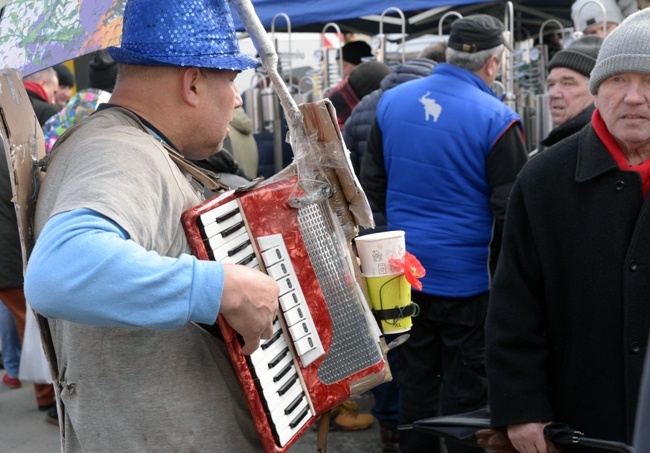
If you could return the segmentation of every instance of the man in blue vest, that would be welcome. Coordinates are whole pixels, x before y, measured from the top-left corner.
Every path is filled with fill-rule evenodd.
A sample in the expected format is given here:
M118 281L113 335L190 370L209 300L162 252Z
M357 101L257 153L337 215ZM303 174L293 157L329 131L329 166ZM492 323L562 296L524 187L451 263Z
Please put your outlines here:
M452 25L445 63L438 64L429 76L402 84L386 92L380 100L361 170L361 182L369 198L386 213L388 230L405 230L407 250L418 258L426 269L422 292L413 291L413 299L422 311L413 321L410 338L401 348L399 382L402 389L401 424L407 424L428 417L464 412L486 406L487 388L484 365L484 327L490 283L490 270L495 266L508 196L517 174L527 159L519 116L499 99L490 88L496 77L505 48L510 47L503 36L504 26L499 20L487 15L475 15L456 20ZM439 451L438 443L428 434L412 430L400 432L400 452ZM447 450L457 452L471 448L447 442Z

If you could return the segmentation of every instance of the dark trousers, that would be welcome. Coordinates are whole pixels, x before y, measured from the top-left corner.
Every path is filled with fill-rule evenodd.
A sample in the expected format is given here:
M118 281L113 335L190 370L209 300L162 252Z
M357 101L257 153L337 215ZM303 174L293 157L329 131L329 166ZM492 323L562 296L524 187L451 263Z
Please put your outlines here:
M487 406L487 384L484 362L484 328L489 292L466 298L437 297L413 291L413 301L420 306L420 314L414 318L409 340L400 347L399 383L401 390L401 425L409 424L415 421L436 416L458 414ZM410 453L439 452L441 447L437 437L430 434L412 430L400 431L400 453ZM483 452L477 447L470 447L456 442L446 441L447 451L451 453L470 452Z
M399 368L399 354L401 347L397 347L388 352L387 357L393 380L373 388L372 391L375 401L375 403L371 410L372 415L389 428L396 430L400 422L400 389L398 384ZM384 336L387 345L402 334L389 334Z

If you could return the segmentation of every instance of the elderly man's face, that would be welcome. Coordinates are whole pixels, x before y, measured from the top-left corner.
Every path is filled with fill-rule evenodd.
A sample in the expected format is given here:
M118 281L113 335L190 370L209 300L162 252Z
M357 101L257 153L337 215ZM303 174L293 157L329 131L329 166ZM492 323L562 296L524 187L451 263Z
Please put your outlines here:
M593 102L593 97L590 92L588 87L589 79L585 76L571 69L563 67L555 67L550 71L547 81L549 100L549 105L554 126L558 126L572 119Z
M611 77L602 82L595 97L595 104L609 131L624 153L645 151L650 153L650 75L639 73L623 73Z
M584 30L584 35L595 35L603 37L603 38L610 34L618 25L618 24L612 22L608 22L603 32L603 23L601 22L599 23L591 25Z

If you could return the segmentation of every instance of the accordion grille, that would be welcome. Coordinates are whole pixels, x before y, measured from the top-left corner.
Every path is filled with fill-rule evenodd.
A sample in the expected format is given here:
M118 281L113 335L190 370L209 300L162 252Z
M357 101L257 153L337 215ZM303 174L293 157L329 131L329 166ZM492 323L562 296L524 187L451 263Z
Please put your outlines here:
M328 354L318 370L318 378L326 384L334 383L371 366L382 360L379 349L368 333L368 325L361 307L361 301L357 292L354 276L346 259L347 253L342 247L344 243L339 237L340 233L335 224L336 220L326 201L299 208L298 219L301 235L331 316L333 336L331 346Z

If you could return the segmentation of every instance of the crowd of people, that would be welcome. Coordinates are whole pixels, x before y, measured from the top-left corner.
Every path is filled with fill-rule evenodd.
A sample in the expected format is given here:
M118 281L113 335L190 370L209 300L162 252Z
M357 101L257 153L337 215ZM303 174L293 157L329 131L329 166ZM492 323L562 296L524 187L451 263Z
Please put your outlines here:
M578 0L571 6L576 40L553 54L545 77L553 128L533 155L527 152L521 116L492 91L506 53L513 52L500 19L476 13L452 21L447 42L436 42L400 65L373 61L372 49L363 41L351 41L342 48L343 80L329 94L352 164L374 212L378 229L359 231L405 230L406 247L426 268L422 290L411 295L420 308L405 343L387 354L394 380L374 388L371 414L359 413L350 401L334 409L331 428L352 431L369 428L378 420L382 452L476 452L481 448L406 428L419 420L489 408L491 426L505 429L509 446L522 453L552 453L556 447L545 438L544 427L559 421L590 435L650 451L650 441L641 421L650 419L650 357L647 352L650 331L649 280L650 226L645 218L650 176L650 8L640 9L634 0ZM5 385L16 389L26 310L30 307L47 318L57 360L54 384L34 384L37 406L64 435L64 451L210 451L218 444L223 451L260 451L259 439L221 340L196 328L195 323L213 324L220 313L243 338L246 355L272 335L280 288L274 280L256 269L193 258L179 217L210 194L198 178L188 177L188 168L200 168L234 188L257 177L258 150L234 80L240 72L260 66L259 60L241 52L226 0L142 0L126 4L121 45L96 53L89 64L90 86L75 93L76 76L65 63L27 76L23 80L50 155L34 221L37 239L25 276L7 166L0 167L0 241L0 334ZM169 35L172 46L156 37Z

